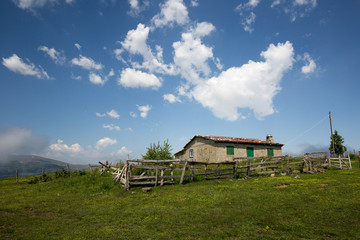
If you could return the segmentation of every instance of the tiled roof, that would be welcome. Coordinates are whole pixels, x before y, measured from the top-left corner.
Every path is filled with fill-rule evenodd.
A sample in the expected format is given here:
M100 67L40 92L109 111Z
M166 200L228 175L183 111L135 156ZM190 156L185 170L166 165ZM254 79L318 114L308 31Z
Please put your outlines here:
M283 146L283 144L277 143L271 143L267 141L257 139L245 138L230 137L218 136L209 136L197 135L194 137L201 137L207 139L212 140L216 142L227 142L240 143L257 144L272 145Z

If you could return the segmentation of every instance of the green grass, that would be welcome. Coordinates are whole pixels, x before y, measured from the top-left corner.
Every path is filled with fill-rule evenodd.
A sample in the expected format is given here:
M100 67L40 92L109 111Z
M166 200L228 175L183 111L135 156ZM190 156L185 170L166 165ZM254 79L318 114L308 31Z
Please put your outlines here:
M133 188L126 193L121 186L114 183L110 175L103 176L89 174L78 176L63 177L35 184L28 184L32 177L22 178L17 185L14 178L0 179L0 239L176 239L344 239L360 239L360 170L357 162L353 162L355 168L351 170L331 170L313 175L299 174L300 179L293 176L279 177L253 177L246 179L199 181L182 185L173 185L153 188L150 193L143 193L140 188Z

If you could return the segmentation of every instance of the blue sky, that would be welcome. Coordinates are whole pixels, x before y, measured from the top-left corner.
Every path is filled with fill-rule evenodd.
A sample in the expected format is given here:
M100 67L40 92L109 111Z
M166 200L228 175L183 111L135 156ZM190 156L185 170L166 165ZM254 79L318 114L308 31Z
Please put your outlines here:
M143 0L63 0L7 0L0 3L0 116L0 149L1 153L35 154L75 163L89 163L106 160L115 161L129 157L139 158L151 143L168 139L174 152L179 151L195 134L265 139L267 134L272 134L276 142L285 144L283 153L299 154L303 152L326 150L330 144L329 110L332 114L333 127L342 135L349 150L359 150L359 85L360 1L312 0L234 0L230 1L178 0L147 1Z

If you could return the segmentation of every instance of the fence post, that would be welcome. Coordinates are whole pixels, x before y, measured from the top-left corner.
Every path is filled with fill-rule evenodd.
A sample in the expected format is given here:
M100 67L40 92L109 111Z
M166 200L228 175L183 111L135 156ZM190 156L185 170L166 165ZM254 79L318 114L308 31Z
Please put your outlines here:
M340 156L340 153L338 157L339 158L340 168L341 170L342 168L342 160Z
M191 181L194 182L194 170L193 169L194 165L192 163L191 166Z
M290 175L290 163L289 156L285 156L287 164L287 175Z
M247 176L250 176L250 158L248 158L247 161Z
M233 165L233 178L236 178L237 172L237 161L235 161Z
M158 182L158 168L156 165L155 169L156 175L155 182L155 186L157 186Z
M170 167L171 167L171 171L170 175L173 177L173 164L171 164ZM171 177L171 181L174 182L174 178L172 178Z
M16 169L16 183L18 183L18 169Z
M188 162L186 161L185 161L182 172L179 184L182 184L183 182L184 177L185 175L186 167Z
M207 180L207 175L206 177L207 171L207 165L205 162L205 167L204 171L205 169L204 175L204 179ZM360 154L360 151L359 152Z

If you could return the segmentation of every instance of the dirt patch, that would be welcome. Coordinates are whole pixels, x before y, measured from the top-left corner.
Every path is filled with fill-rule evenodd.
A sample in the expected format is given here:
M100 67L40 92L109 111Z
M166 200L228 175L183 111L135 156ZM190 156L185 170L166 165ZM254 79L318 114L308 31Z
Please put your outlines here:
M290 184L282 184L274 186L276 188L285 188L292 185L296 185L292 183Z

